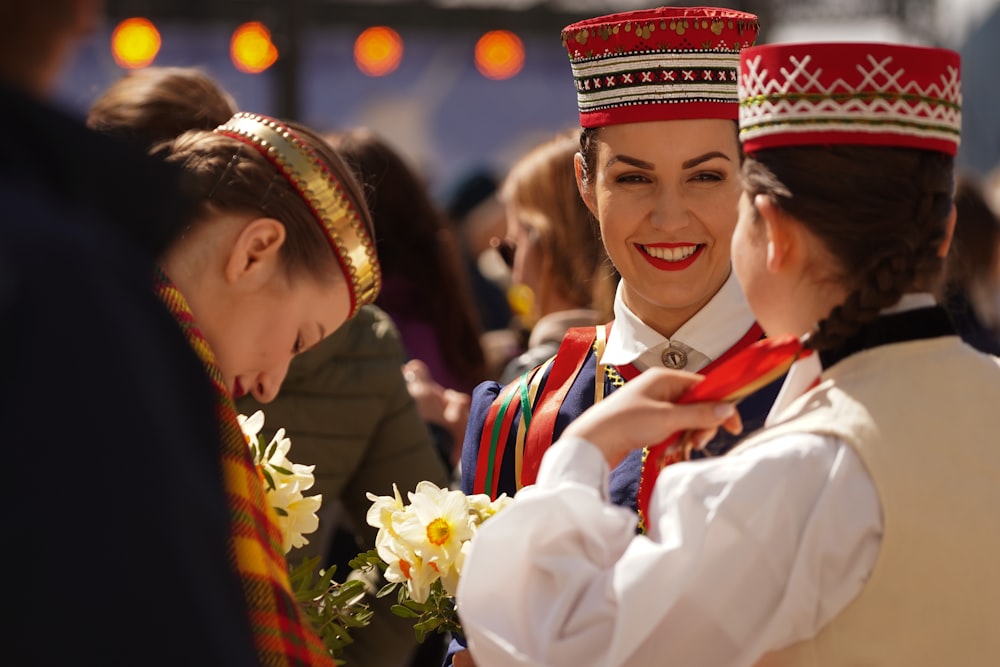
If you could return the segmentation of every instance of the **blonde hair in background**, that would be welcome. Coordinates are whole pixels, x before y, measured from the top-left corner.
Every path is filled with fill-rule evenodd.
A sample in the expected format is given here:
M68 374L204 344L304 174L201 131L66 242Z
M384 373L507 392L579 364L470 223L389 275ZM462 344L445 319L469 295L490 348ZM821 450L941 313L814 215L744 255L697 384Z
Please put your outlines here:
M579 194L574 173L574 158L580 147L580 130L575 128L559 134L533 148L512 166L500 188L500 200L517 207L522 222L530 226L537 235L547 264L544 268L543 287L552 289L578 307L597 309L602 322L613 318L613 305L617 274L607 255L600 237L598 225Z

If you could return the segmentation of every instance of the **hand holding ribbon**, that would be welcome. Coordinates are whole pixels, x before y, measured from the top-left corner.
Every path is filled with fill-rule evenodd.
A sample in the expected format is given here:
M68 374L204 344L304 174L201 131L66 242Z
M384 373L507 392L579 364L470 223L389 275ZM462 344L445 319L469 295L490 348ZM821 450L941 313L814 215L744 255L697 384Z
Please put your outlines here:
M656 477L665 465L688 459L692 448L702 442L721 425L736 434L742 426L733 406L742 399L785 374L798 358L811 353L799 338L789 335L776 338L766 338L752 344L725 360L704 376L663 369L650 369L589 410L567 427L564 435L584 438L599 447L613 468L630 450L655 442L665 431L669 436L649 448L639 488L638 505L643 525Z

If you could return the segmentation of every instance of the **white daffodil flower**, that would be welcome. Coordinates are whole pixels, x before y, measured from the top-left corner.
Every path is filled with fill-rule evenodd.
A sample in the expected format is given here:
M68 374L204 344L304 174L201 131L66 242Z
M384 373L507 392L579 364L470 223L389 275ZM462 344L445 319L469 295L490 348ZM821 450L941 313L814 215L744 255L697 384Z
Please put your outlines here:
M461 492L443 489L428 481L418 483L415 491L407 493L409 504L404 505L397 486L393 486L394 496L366 495L372 503L366 517L368 524L379 529L376 538L376 552L385 565L384 577L390 583L403 585L404 595L413 602L423 606L433 596L433 602L424 608L410 606L410 613L416 613L422 625L435 620L451 630L461 630L454 600L464 563L471 548L471 540L481 522L503 509L512 500L504 494L493 502L485 495L467 496Z
M285 436L285 428L278 429L268 446L254 448L260 441L264 420L263 411L258 411L249 417L238 415L237 419L256 458L255 462L265 479L270 480L266 484L266 501L275 510L276 522L282 534L284 553L309 543L304 536L317 530L319 521L317 514L322 501L322 495L304 496L303 492L311 488L314 483L313 466L292 463L287 457L291 446L291 440Z
M469 508L466 495L459 491L441 489L431 482L423 481L418 484L415 492L408 493L410 504L405 514L393 516L393 526L400 538L413 546L414 550L424 561L434 563L441 573L448 570L460 552L462 543L472 537L473 529L469 519Z
M415 601L421 603L426 602L433 582L439 578L439 573L435 566L421 558L404 543L398 541L382 542L378 555L389 565L384 574L386 581L403 583L406 587L410 598Z
M248 442L252 442L256 443L259 435L263 427L264 421L264 415L262 411L258 410L249 417L241 414L237 416L238 422Z
M369 492L366 494L368 499L373 503L369 509L366 516L366 521L370 526L391 531L392 516L394 513L403 511L404 507L400 493L397 486L393 484L394 496L377 496Z
M496 500L491 501L489 496L485 494L477 494L468 496L468 502L471 510L475 515L474 520L476 524L481 523L491 517L509 504L513 499L504 493L499 496Z

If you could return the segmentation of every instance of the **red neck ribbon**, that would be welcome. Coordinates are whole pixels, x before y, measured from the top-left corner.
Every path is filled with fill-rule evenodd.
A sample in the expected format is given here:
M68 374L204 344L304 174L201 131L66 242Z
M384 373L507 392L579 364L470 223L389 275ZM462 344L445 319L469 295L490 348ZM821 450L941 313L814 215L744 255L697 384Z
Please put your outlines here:
M774 381L787 372L796 360L812 353L797 337L790 335L776 338L764 338L750 344L737 345L702 371L706 378L692 387L676 400L676 404L725 401L735 403ZM667 465L688 459L690 452L690 432L675 432L658 444L644 451L637 501L641 530L646 531L649 505L655 483L660 471Z

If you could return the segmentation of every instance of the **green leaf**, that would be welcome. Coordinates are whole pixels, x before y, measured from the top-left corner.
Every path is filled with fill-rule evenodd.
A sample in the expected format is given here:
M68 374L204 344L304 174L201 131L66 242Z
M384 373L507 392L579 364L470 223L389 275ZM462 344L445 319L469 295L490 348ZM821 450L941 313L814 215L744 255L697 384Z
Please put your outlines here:
M264 457L265 460L269 460L273 455L276 450L278 443L275 439L267 447L265 450ZM261 443L263 444L263 439L261 439Z
M391 607L391 611L398 616L406 618L419 618L419 614L416 613L407 607L402 605L394 605Z
M400 582L391 582L384 585L376 594L376 598L381 598L385 597L393 592L396 588L400 586Z
M416 623L414 627L422 630L428 632L438 629L444 621L442 618L431 617Z
M428 607L427 603L420 603L408 598L401 603L412 610L420 612L426 611Z
M389 567L381 558L378 554L377 550L373 549L359 554L349 562L349 566L353 569L363 570L368 573L372 568L377 567L383 572Z
M316 630L330 654L335 660L353 640L350 634L351 629L362 628L370 623L373 613L364 602L364 582L353 580L340 584L334 581L335 567L324 570L317 568L321 558L314 557L304 560L290 570L289 575L293 591L307 618Z
M266 481L268 490L276 489L276 485L270 472L265 468L261 468L261 471Z

